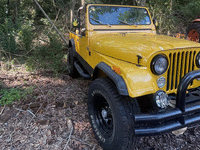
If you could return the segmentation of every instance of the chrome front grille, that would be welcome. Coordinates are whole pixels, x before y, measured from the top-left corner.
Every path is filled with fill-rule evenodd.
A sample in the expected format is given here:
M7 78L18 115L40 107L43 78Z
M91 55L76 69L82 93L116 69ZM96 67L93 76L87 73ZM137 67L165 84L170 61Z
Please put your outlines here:
M176 89L177 89L178 86L183 76L189 72L194 70L195 60L196 51L181 51L177 52L171 53L168 54L169 62L169 66L170 64L167 74L167 80L166 91L170 91ZM192 85L192 84L193 83L189 84Z

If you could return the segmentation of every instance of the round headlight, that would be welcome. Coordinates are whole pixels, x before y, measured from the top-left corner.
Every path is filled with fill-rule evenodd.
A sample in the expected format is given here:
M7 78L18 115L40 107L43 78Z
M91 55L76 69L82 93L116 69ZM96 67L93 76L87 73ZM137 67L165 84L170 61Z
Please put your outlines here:
M158 55L154 57L151 64L152 72L157 75L161 75L162 74L166 71L168 66L168 62L167 58L163 55Z
M165 86L166 82L166 81L165 77L162 76L158 78L157 83L157 84L159 88L163 88Z
M200 52L199 52L196 57L196 65L199 69L200 67Z
M158 91L157 91L155 95L155 99L157 106L161 108L165 108L169 105L168 96L164 91L160 90Z

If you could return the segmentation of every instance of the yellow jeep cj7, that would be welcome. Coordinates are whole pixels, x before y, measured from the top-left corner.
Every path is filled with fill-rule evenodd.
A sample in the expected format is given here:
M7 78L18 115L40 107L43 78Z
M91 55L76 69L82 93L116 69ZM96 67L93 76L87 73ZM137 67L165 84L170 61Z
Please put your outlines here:
M144 7L113 5L91 4L87 4L78 9L78 18L73 21L73 31L70 32L69 51L68 55L69 75L74 78L78 75L88 79L92 79L93 81L89 88L88 95L88 107L89 119L96 137L102 147L108 150L134 149L137 143L137 138L141 136L147 136L158 135L180 129L196 123L200 122L200 48L200 44L182 39L177 39L172 37L161 35L157 35L155 30L156 20L152 21L149 11Z

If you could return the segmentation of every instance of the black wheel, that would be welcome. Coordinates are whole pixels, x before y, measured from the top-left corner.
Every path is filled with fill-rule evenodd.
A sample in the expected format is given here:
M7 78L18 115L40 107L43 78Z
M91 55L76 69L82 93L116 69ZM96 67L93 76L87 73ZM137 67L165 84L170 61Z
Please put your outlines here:
M199 37L200 39L200 23L193 23L188 27L187 32L187 39L198 43L200 42Z
M136 145L137 141L136 137L134 135L134 113L139 113L140 111L137 100L129 97L123 97L119 95L115 86L110 79L106 78L97 79L90 85L88 93L88 107L89 119L96 137L103 149L108 150L133 150Z
M67 56L67 60L68 70L69 77L70 76L73 78L78 77L79 74L74 65L74 63L76 60L76 59L73 55L73 53L72 48L69 48Z

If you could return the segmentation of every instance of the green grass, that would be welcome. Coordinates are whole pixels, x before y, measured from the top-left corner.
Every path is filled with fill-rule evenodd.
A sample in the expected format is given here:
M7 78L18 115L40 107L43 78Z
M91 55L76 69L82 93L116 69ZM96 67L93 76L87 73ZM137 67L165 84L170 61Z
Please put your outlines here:
M6 89L0 89L0 105L4 106L5 105L11 105L13 102L23 100L21 99L25 99L28 97L26 96L32 93L34 88L32 87L30 87L24 90L14 88Z

